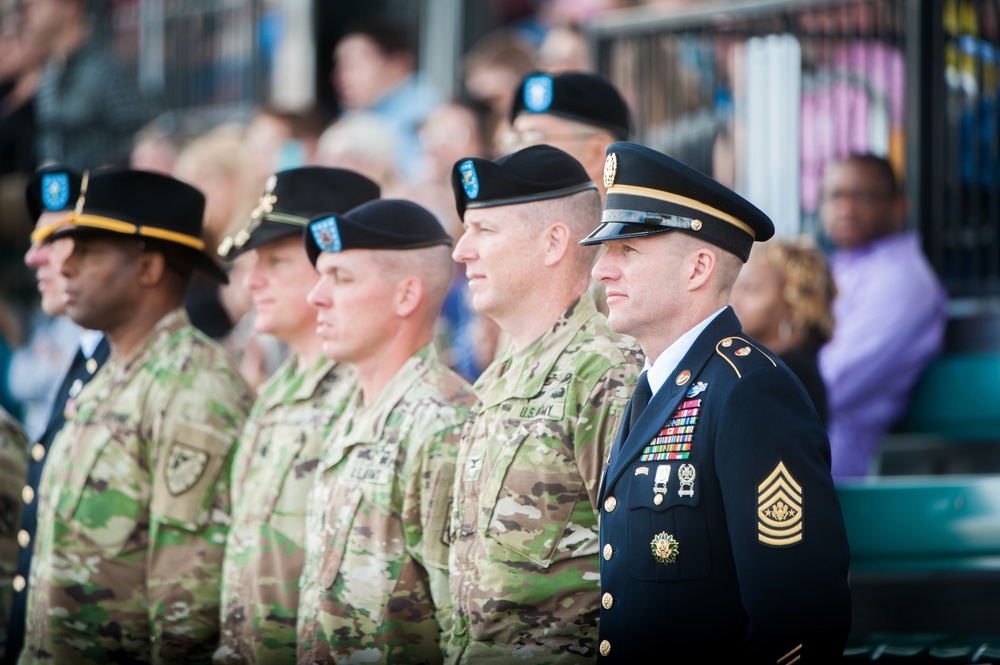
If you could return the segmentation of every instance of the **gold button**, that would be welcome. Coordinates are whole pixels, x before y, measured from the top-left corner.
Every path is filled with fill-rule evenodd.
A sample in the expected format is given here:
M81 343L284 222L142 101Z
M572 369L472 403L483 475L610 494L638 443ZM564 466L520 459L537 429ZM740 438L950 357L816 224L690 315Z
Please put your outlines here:
M22 491L22 499L25 504L31 504L34 498L35 494L34 490L31 486L25 485Z
M662 504L663 500L663 495L659 493L658 493L654 495L653 501L655 505L659 505Z
M609 593L604 593L602 596L602 605L604 609L610 609L614 603L612 595Z
M610 496L606 498L604 503L604 507L607 512L613 512L617 505L617 501L614 496Z
M17 539L19 544L22 548L26 548L30 544L31 538L29 533L25 530L21 529L18 533Z
M40 461L45 457L46 451L44 445L40 443L35 443L32 447L31 451L31 455L34 461Z
M19 592L23 591L26 585L26 580L22 575L18 575L13 579L12 584L15 592Z
M607 640L602 640L599 646L599 650L601 655L606 657L609 655L611 648L610 642Z
M98 362L93 358L89 358L86 363L86 368L91 375L96 372L98 368Z
M609 544L605 544L603 551L603 555L606 560L611 560L613 553L613 547Z

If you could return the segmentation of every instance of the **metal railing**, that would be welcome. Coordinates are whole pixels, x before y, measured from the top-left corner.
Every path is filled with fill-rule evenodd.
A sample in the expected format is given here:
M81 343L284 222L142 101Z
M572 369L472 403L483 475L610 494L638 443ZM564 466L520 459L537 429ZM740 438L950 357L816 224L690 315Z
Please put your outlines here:
M889 158L910 195L911 225L920 230L928 256L953 297L980 301L1000 292L1000 160L998 156L998 81L1000 0L774 0L743 3L699 3L696 11L669 16L652 7L613 13L590 28L602 72L623 90L636 113L637 140L669 153L738 190L771 214L780 235L803 233L821 235L817 216L820 172L831 159L853 152L869 152Z

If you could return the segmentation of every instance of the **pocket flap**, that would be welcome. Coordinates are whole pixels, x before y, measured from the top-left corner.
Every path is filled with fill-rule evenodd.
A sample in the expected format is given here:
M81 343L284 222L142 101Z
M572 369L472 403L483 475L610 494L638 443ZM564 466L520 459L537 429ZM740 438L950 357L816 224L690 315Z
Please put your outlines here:
M187 423L177 424L164 449L158 452L158 461L151 506L151 518L161 522L166 522L190 531L197 530L204 520L214 495L216 482L225 462L231 443L230 439L211 429Z

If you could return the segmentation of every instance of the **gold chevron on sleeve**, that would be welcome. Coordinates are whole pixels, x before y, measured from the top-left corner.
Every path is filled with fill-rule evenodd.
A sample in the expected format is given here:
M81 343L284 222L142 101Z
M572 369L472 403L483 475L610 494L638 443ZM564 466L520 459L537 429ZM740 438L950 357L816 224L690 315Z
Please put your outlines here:
M774 469L763 482L758 485L757 505L758 525L758 541L767 546L779 548L794 546L803 540L803 490L780 460Z

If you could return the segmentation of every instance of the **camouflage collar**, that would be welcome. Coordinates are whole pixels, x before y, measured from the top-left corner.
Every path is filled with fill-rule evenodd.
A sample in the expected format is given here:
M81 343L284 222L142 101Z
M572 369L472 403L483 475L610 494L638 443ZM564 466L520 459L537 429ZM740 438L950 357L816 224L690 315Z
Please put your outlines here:
M483 374L476 383L476 392L480 397L485 409L512 398L528 399L539 394L552 368L580 330L592 317L599 314L590 292L584 292L542 336L528 348L515 352L512 347L507 354L495 361Z
M297 369L298 354L291 354L258 390L258 399L265 412L280 405L312 400L326 376L338 366L337 362L320 355L312 364L303 371ZM347 367L340 365L338 370L343 371Z

